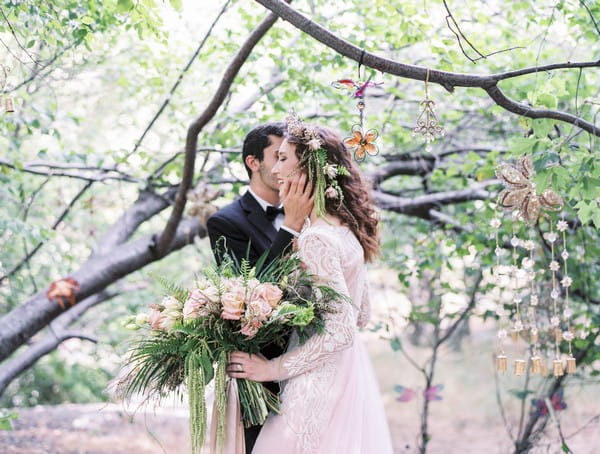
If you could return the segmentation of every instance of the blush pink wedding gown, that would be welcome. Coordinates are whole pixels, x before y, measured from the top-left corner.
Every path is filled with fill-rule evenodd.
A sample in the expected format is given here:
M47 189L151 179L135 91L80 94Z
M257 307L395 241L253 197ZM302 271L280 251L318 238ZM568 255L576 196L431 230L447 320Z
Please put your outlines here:
M367 276L362 247L348 227L327 224L324 220L318 220L301 234L298 240L300 254L309 271L315 275L319 281L350 297L350 301L338 301L336 312L327 316L325 333L313 336L301 346L293 335L287 352L275 359L279 372L278 380L283 383L281 414L270 414L253 449L252 454L307 454L311 453L334 454L392 454L391 438L376 378L367 352L358 335L358 327L366 326L369 316L369 306Z

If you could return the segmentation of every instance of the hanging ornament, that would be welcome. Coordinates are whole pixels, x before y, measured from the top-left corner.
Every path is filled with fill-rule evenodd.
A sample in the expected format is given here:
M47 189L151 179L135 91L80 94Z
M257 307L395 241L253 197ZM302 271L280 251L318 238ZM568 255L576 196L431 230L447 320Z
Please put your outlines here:
M498 371L503 373L507 371L507 366L508 364L507 357L504 353L500 353L502 354L497 355L496 359L497 363L497 369Z
M380 133L375 129L364 130L364 111L366 107L364 99L367 87L379 86L384 83L376 83L369 80L365 82L355 81L351 79L341 79L336 81L332 82L332 86L336 88L348 90L353 98L358 99L357 106L359 113L359 124L355 124L352 128L352 136L344 139L344 143L354 151L354 157L357 162L361 162L365 160L367 154L371 156L377 155L379 151L377 145L374 143Z
M526 363L524 360L518 359L514 361L514 372L516 376L521 376L524 374L525 370Z
M0 83L1 87L0 89L3 93L6 92L8 80L8 75L10 71L10 68L4 65L0 64L2 72L2 78ZM10 96L6 95L4 100L5 108L5 113L14 113L14 99Z
M499 194L498 199L499 204L506 208L519 211L525 221L529 224L536 224L541 210L550 211L560 211L563 206L563 199L550 188L545 189L542 194L538 195L536 191L536 186L532 179L534 172L533 165L529 156L523 156L518 162L516 166L506 163L500 164L496 169L496 175L505 184L506 188Z
M535 355L530 358L531 372L531 373L536 374L541 374L542 370L542 361L540 357L536 355Z
M552 367L551 373L557 378L566 373L574 373L576 369L576 361L572 352L572 343L574 335L571 325L572 310L569 299L569 289L572 284L572 280L568 273L567 261L569 257L566 244L566 233L569 224L562 219L556 223L548 214L563 208L563 199L549 187L539 195L532 179L534 172L532 162L528 156L523 156L516 165L503 163L497 167L496 174L507 187L498 195L497 206L513 210L513 230L510 245L512 249L511 265L501 265L500 257L502 254L499 230L502 224L501 220L497 217L492 220L491 225L495 230L495 246L496 262L493 270L499 270L503 267L510 269L509 286L504 285L504 290L512 293L512 301L515 305L511 312L512 327L511 334L515 340L528 339L530 356L529 361L531 374L548 375L547 360L540 355L540 330L547 328L548 332L542 339L551 343ZM545 274L540 269L536 270L535 254L536 246L534 240L537 235L533 229L529 229L529 239L525 241L518 236L517 224L522 221L530 227L538 223L540 215L549 220L549 230L542 235L550 248L550 260L547 266L550 273L550 285L537 281L537 276ZM537 312L542 300L542 293L547 286L549 290L548 321L540 325ZM514 373L519 376L524 374L527 362L522 358L523 350L514 361ZM568 343L568 356L565 365L561 356L561 345L564 341ZM495 284L499 286L501 273L494 271ZM505 331L504 327L508 321L500 320L500 333ZM501 344L499 356L507 357ZM524 248L527 254L521 254L519 248ZM522 330L529 335L524 336Z
M349 148L353 150L355 159L358 163L364 161L367 155L374 156L378 154L379 150L375 142L379 135L377 129L369 129L365 131L364 124L364 112L366 107L365 96L367 88L379 86L383 85L383 82L373 82L369 79L365 81L355 80L347 78L334 81L331 85L335 88L345 90L355 99L358 99L357 106L359 113L359 123L352 126L352 135L344 140L345 145ZM358 67L358 77L361 78L361 68L365 50L361 55Z
M8 113L13 113L14 111L14 101L12 97L8 96L5 99L5 112Z
M440 126L435 110L435 102L429 98L428 88L429 76L429 69L427 67L425 83L425 99L420 104L421 110L412 133L413 137L414 137L420 134L425 138L426 144L425 150L428 152L432 151L431 143L438 137L444 136L445 132L442 126Z
M559 377L564 375L563 365L562 360L556 358L553 362L553 373L555 377Z

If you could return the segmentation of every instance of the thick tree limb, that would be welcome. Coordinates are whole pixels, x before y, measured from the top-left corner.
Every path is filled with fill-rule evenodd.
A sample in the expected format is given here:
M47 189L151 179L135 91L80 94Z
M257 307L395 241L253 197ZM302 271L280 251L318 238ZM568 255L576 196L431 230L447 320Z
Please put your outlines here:
M140 225L169 206L173 203L173 199L177 191L176 185L160 195L150 190L145 190L140 193L138 199L120 216L119 220L112 225L100 239L93 252L93 257L97 256L101 256L112 252L116 246L127 241Z
M380 191L373 191L373 195L375 202L380 208L403 214L419 217L428 220L432 220L431 210L441 206L475 200L482 200L490 197L490 193L484 189L486 187L494 183L486 182L474 185L468 189L429 194L411 198L393 196Z
M383 167L379 168L370 174L370 177L376 186L377 184L389 178L400 175L411 175L422 176L430 173L433 169L435 163L433 159L427 159L415 158L411 160L394 161Z
M32 366L41 358L55 349L61 343L65 340L72 338L79 338L97 342L94 338L86 334L67 330L68 325L80 318L87 310L94 306L113 298L118 293L110 293L103 291L84 299L85 300L65 312L56 319L52 325L52 334L47 335L44 339L27 348L25 352L7 362L0 365L0 397L10 383L19 375Z
M80 285L80 289L76 294L76 300L81 301L101 291L121 278L159 259L149 249L150 237L144 237L119 246L111 253L98 257L92 257L71 275ZM28 301L17 307L7 314L0 318L0 362L5 359L35 334L58 316L65 311L55 302L47 300L45 290L31 297ZM172 243L167 253L175 251L192 242L196 236L202 237L206 235L205 226L201 225L197 219L187 219L179 225Z
M187 133L185 151L185 159L182 179L173 209L165 227L152 250L156 257L160 257L168 251L182 216L187 199L187 192L191 187L193 179L198 136L202 129L214 116L225 99L236 76L256 45L278 19L276 14L271 13L259 24L239 50L224 73L221 82L209 104L204 111L190 126Z
M517 73L505 73L497 75L478 75L441 71L419 66L400 63L396 61L375 55L339 37L294 9L281 0L254 0L262 5L307 34L338 53L359 62L363 65L385 73L416 80L424 81L428 78L429 82L439 84L451 92L457 87L474 87L484 89L498 105L515 114L515 102L498 94L497 83L501 80L526 74L563 68L600 67L600 61L549 65L522 69ZM543 109L524 110L520 115L528 116L532 113L537 116L531 118L551 118L574 124L590 133L600 137L600 128L589 122L575 116L561 112Z
M78 338L87 340L96 343L97 339L87 334L74 331L62 331L48 337L29 348L26 353L10 361L0 368L0 397L12 381L22 373L34 365L38 360L58 347L64 341L71 338Z

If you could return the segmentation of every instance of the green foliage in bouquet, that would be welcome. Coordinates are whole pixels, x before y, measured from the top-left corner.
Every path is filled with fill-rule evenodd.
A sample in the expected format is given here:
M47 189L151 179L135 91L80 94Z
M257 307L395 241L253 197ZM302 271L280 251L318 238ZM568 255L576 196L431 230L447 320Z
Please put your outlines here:
M300 343L304 343L310 336L324 332L326 315L335 310L334 302L347 299L329 286L317 285L314 279L304 268L298 256L294 255L265 264L266 252L253 268L246 259L239 262L226 255L219 266L207 269L198 277L193 290L187 290L158 277L168 294L160 304L151 304L149 313L137 315L127 326L145 331L145 336L135 340L130 350L124 377L118 384L119 393L125 400L139 394L147 398L160 398L173 391L183 397L183 390L187 388L190 411L190 427L192 442L192 452L199 452L206 436L207 413L204 389L210 381L215 380L215 403L217 410L217 446L224 446L227 379L225 371L229 352L240 351L257 354L267 345L274 344L285 347L293 330L297 333ZM270 410L278 412L279 398L260 383L247 380L238 380L238 393L245 426L263 424Z

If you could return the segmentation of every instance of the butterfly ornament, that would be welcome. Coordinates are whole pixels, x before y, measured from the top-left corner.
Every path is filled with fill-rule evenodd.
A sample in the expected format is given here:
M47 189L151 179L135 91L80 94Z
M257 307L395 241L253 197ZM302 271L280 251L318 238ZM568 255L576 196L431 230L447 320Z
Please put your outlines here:
M372 156L377 155L379 151L377 145L374 143L380 133L375 129L364 130L364 111L366 106L364 98L367 88L379 86L383 85L383 82L376 83L369 80L363 82L350 79L340 79L331 83L334 88L341 89L348 91L353 98L358 99L357 107L359 111L359 124L355 124L352 128L352 135L344 140L345 145L349 148L353 150L355 159L358 163L364 161L367 155Z
M516 165L505 163L500 164L496 169L496 174L506 187L502 190L498 196L498 203L503 207L514 211L518 211L525 222L531 225L536 223L543 211L560 211L564 204L563 199L550 188L545 189L541 194L537 193L535 184L532 180L534 173L534 169L530 156L525 156L519 159Z

